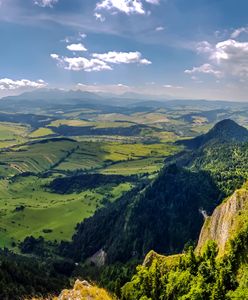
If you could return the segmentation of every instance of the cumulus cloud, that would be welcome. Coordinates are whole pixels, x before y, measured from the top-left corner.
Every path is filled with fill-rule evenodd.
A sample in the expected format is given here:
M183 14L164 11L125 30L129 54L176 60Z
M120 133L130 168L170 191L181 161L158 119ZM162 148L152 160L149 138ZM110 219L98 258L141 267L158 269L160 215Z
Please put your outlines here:
M211 59L216 61L216 62L220 67L224 69L225 72L231 74L235 76L244 77L248 78L248 42L240 42L230 39L225 41L217 43L214 51L211 56Z
M117 11L124 13L128 15L133 14L139 14L144 15L146 12L143 3L145 2L154 5L159 4L160 0L143 0L145 1L139 0L101 0L103 1L97 3L96 8L96 10L105 10L113 12L119 12Z
M188 69L184 71L187 74L201 73L213 75L217 77L219 77L221 76L221 72L218 70L214 69L214 68L211 64L205 63L207 64L204 64L198 67L193 67L192 69Z
M67 45L67 48L68 50L77 52L78 51L80 52L87 51L87 48L81 43L77 43L79 44L73 44Z
M235 77L242 81L248 79L248 42L242 41L238 41L234 39L228 39L215 43L217 44L212 44L206 41L202 41L196 45L196 52L199 54L203 54L206 58L206 54L208 61L202 65L198 67L194 67L191 69L185 70L185 73L189 74L198 73L203 73L213 75L216 77L226 77L230 76ZM233 37L237 37L246 30L245 26L234 31L232 34Z
M99 59L108 63L117 64L124 64L137 63L147 65L152 63L148 60L143 58L142 57L141 53L137 51L135 52L121 52L111 51L106 53L101 54L95 53L92 54L93 57Z
M56 54L51 54L50 56L57 61L58 66L62 67L67 70L76 71L83 71L90 72L94 71L96 72L106 70L112 70L112 68L105 62L101 60L93 58L94 59L88 59L84 57L68 57L60 56Z
M47 83L42 80L32 81L25 79L15 80L7 78L4 78L0 79L0 90L15 90L28 88L32 88L34 89L39 88L43 88L47 86Z
M115 11L119 11L128 14L145 14L145 10L144 10L142 2L138 0L104 0L96 4L96 10L102 10Z
M143 65L148 65L152 63L148 60L143 58L140 52L119 52L112 51L100 54L96 53L92 53L92 58L78 57L72 57L60 56L54 53L50 55L51 58L57 61L58 66L62 67L67 70L78 71L83 71L90 72L95 71L112 70L111 64L128 64L137 63Z
M197 43L196 48L197 53L202 54L200 53L208 54L213 52L213 50L214 50L212 45L207 41L204 41Z
M55 4L59 1L57 0L34 0L34 4L39 6L42 7L53 7L54 5Z

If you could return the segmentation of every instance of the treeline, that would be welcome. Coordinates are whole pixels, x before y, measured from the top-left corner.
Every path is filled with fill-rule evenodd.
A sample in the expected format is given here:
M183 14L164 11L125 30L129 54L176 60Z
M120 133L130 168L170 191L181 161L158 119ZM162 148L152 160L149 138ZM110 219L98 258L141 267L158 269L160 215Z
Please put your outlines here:
M80 173L82 174L77 174L69 176L54 179L47 187L53 192L60 194L68 194L76 192L81 192L82 190L93 189L103 186L108 184L117 185L124 182L136 182L138 177L134 175L132 176L113 175L95 174L84 174Z

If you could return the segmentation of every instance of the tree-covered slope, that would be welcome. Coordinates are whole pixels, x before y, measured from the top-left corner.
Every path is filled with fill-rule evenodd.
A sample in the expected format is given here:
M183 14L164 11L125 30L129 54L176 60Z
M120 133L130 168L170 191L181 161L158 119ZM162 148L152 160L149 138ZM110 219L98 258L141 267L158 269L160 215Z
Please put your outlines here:
M209 143L218 143L235 142L239 143L240 142L247 142L248 140L248 131L243 127L234 122L234 121L230 119L226 119L219 122L207 133L197 137L190 140L183 140L178 142L178 144L182 144L190 148L195 149L203 146Z
M153 252L149 253L146 258L143 265L137 268L137 272L130 282L125 285L122 290L122 300L140 300L138 299L155 300L159 299L168 300L202 300L209 300L248 299L248 220L247 211L248 199L247 186L241 190L237 191L222 205L215 210L211 218L206 220L199 242L196 253L191 246L188 251L174 257L164 257ZM226 228L227 233L224 231L220 232L221 228ZM217 255L220 250L222 255ZM223 248L223 238L225 246Z
M241 139L237 139L224 142L220 137L218 128L221 127L225 135L233 136L236 127L243 132L247 132L245 128L240 127L230 120L218 124L210 131L211 139L205 144L194 150L187 150L167 161L164 168L156 179L147 187L141 191L136 191L128 194L123 198L98 212L91 218L86 220L78 226L77 231L73 238L72 244L62 248L65 253L77 260L82 261L91 256L101 249L107 253L107 262L126 261L133 257L142 258L148 251L152 249L161 253L179 253L187 242L197 239L204 221L203 215L212 213L214 209L225 197L229 195L242 185L248 176L248 144ZM223 128L226 124L227 128Z

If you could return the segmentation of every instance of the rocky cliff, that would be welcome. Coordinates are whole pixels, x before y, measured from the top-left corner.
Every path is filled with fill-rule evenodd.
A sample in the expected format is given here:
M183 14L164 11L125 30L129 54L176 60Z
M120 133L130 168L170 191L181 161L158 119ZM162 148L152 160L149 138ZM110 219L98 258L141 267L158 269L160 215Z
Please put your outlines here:
M211 217L207 217L201 231L196 251L198 254L201 253L207 241L212 240L216 242L218 246L219 250L219 256L223 255L227 249L229 239L233 237L242 227L246 219L248 219L248 193L247 186L242 187L244 188L238 190L223 203L216 208L213 213Z

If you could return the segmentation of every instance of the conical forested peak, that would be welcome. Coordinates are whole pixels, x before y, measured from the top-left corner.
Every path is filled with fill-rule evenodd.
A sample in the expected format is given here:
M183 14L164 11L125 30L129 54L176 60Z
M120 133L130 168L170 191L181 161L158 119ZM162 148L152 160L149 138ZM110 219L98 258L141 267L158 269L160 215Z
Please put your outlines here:
M234 121L230 119L225 119L215 124L215 126L207 133L197 137L191 140L186 140L181 142L181 143L190 148L191 148L195 149L210 143L215 143L238 142L236 143L248 141L248 130L245 128L241 126Z

